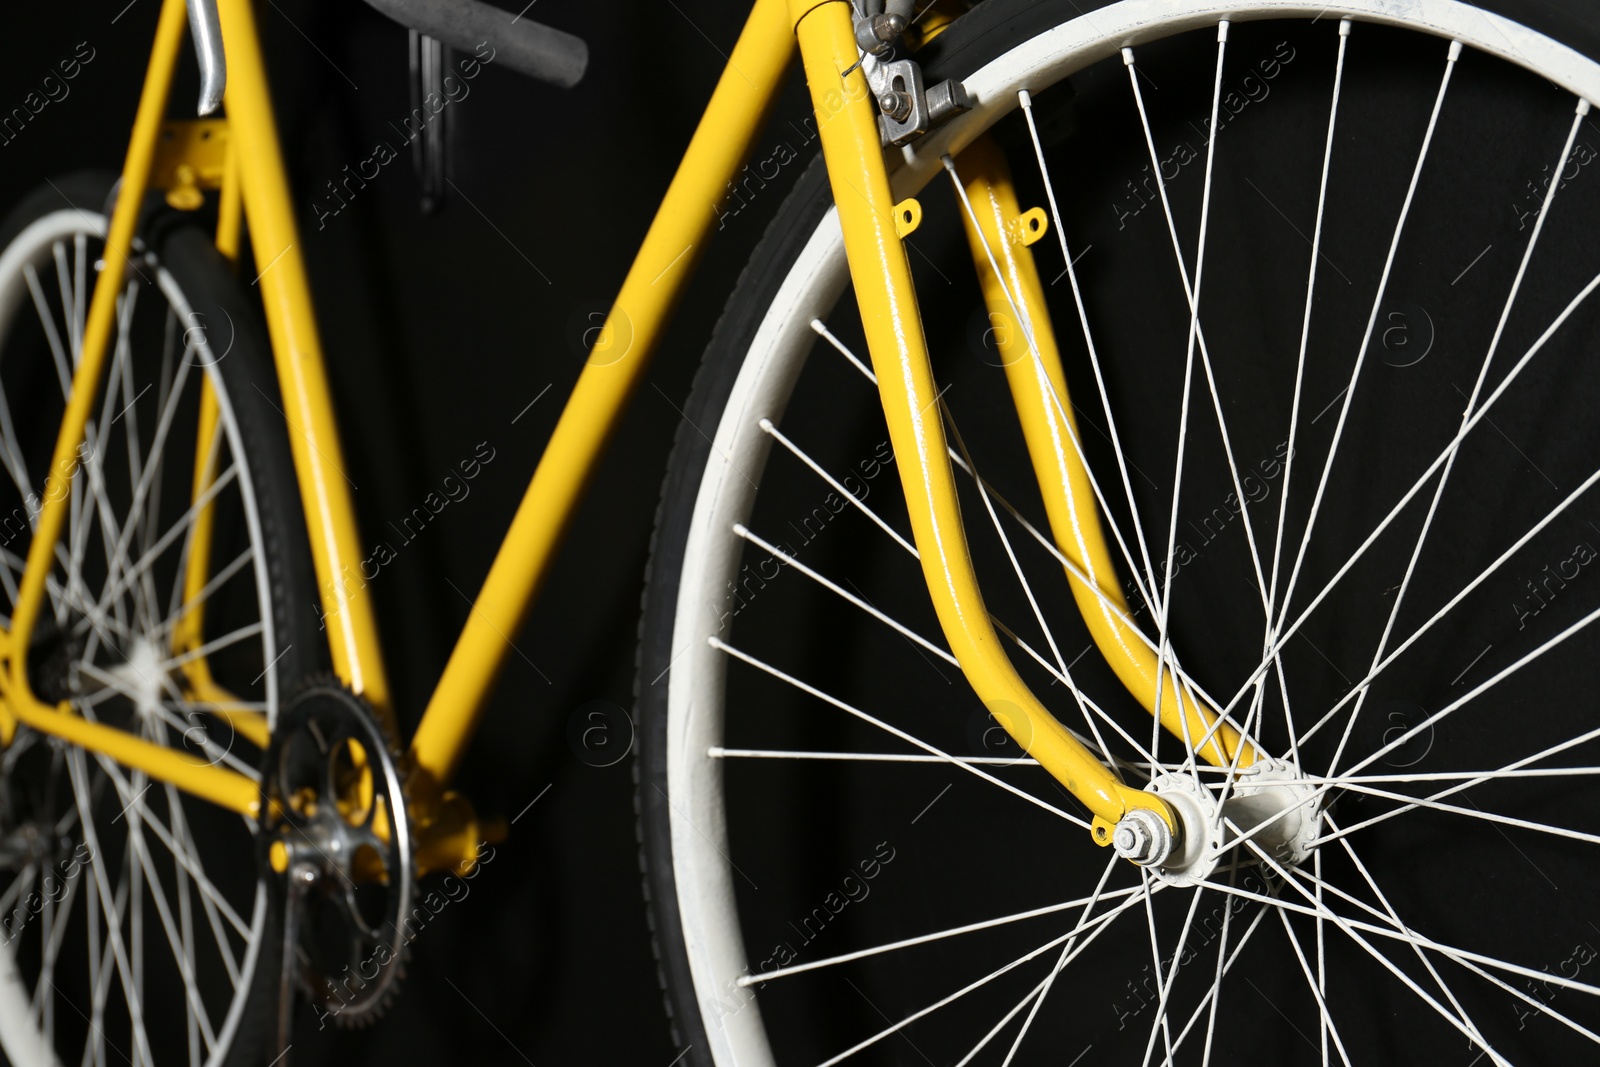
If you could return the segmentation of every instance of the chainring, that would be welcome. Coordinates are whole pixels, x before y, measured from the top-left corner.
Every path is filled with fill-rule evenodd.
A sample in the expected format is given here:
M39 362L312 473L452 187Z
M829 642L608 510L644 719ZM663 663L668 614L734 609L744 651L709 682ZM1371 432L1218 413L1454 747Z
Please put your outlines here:
M285 963L321 1021L345 1027L365 1027L378 1019L397 994L406 967L405 923L411 912L416 882L415 854L399 756L369 703L332 676L317 676L302 684L278 718L262 771L262 860L283 880Z

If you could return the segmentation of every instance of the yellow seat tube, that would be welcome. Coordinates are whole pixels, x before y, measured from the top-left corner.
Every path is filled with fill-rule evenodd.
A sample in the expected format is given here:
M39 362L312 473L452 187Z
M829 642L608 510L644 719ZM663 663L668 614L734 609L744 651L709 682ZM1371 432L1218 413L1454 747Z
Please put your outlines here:
M791 0L790 4L871 359L874 366L925 577L942 630L968 681L991 714L1041 765L1093 811L1095 841L1109 845L1113 826L1133 806L1154 809L1176 830L1176 816L1159 797L1124 785L1057 721L1019 677L1000 644L979 590L962 524L936 389L916 300L908 256L895 227L893 201L869 88L859 65L849 4L842 0Z
M448 780L471 734L481 707L556 551L565 525L628 397L639 380L668 317L716 223L716 205L740 169L775 100L795 47L784 0L756 0L724 71L566 405L417 730L411 752L415 765L441 784Z
M1068 572L1069 586L1095 644L1123 685L1150 713L1159 709L1163 727L1175 736L1197 744L1217 720L1216 711L1199 705L1185 687L1181 695L1170 670L1158 671L1157 656L1127 622L1127 604L1117 581L1089 477L1074 439L1080 440L1040 277L1022 227L1022 217L1006 160L994 140L985 134L962 151L956 166L973 212L962 217L996 341L1057 547L1085 577ZM1242 740L1230 723L1221 724L1197 754L1215 766L1229 766ZM1254 764L1255 753L1247 744L1238 765ZM1162 688L1158 705L1157 676Z
M367 697L392 729L394 721L371 600L352 589L362 554L306 272L276 129L256 25L248 0L219 0L218 7L229 69L225 99L231 145L238 161L245 218L260 275L251 283L259 287L275 359L291 449L298 477L334 671L355 691Z

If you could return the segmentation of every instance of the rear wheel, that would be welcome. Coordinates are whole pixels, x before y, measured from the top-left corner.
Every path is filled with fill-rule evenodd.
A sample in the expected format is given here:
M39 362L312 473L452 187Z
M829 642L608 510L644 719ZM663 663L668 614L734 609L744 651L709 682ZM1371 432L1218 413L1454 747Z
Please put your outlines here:
M310 566L273 371L257 317L205 233L165 210L150 214L125 275L104 386L89 423L80 471L70 482L69 513L29 655L31 684L42 697L70 701L77 713L258 779L261 754L247 734L216 713L224 706L274 720L286 688L318 661ZM237 1064L266 1063L278 948L269 884L259 873L253 822L22 726L0 764L0 1047L15 1064ZM56 181L20 206L0 233L0 581L8 626L102 258L109 179L76 176ZM214 398L214 419L202 420L202 393Z
M647 591L638 678L641 844L663 975L686 1063L1310 1063L1459 1062L1536 1063L1593 1057L1600 1035L1600 796L1594 699L1600 515L1592 506L1600 432L1587 399L1597 387L1600 191L1589 187L1600 131L1586 111L1600 83L1575 6L1496 4L1530 26L1453 1L1234 4L988 3L934 40L921 55L931 79L961 77L979 106L907 152L894 188L925 206L910 256L946 412L984 483L957 472L984 595L1034 690L1132 785L1191 788L1213 830L1266 836L1232 797L1308 799L1304 855L1235 844L1193 878L1149 873L1092 846L1081 808L990 721L945 650L915 559L822 168L808 170L754 257L707 352L668 471ZM1035 246L1090 468L1135 625L1278 763L1245 776L1193 767L1181 741L1157 732L1088 641L1046 526L962 233L962 205L937 162L988 129L1006 149L1026 206L1046 209L1051 233Z

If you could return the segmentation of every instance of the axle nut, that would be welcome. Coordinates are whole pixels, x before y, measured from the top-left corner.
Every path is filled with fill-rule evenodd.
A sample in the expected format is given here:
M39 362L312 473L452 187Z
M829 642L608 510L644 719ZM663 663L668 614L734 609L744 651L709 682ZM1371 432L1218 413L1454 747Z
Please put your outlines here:
M1140 866L1158 866L1170 856L1175 844L1170 828L1156 811L1145 808L1136 808L1124 815L1117 825L1113 837L1113 847L1119 855Z

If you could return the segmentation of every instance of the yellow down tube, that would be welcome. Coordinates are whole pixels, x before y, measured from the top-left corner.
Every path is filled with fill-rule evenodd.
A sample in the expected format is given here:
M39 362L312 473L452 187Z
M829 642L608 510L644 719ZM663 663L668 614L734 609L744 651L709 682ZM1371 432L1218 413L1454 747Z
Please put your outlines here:
M1096 645L1123 685L1153 714L1158 708L1157 677L1161 679L1159 710L1163 728L1192 745L1204 739L1218 717L1212 709L1200 706L1185 686L1181 697L1170 670L1158 671L1157 656L1128 622L1128 611L1106 543L1092 487L1077 446L1077 429L1038 271L1028 245L1038 231L1029 231L1028 224L1046 225L1036 213L1024 221L1003 153L987 134L964 149L955 165L972 210L963 220L997 344L1057 546L1083 577L1068 570L1069 586ZM1229 766L1242 741L1237 731L1225 721L1197 754L1215 766ZM1246 744L1238 763L1242 768L1255 763L1255 751Z
M801 51L871 358L877 377L924 574L943 632L964 673L987 709L1034 758L1094 813L1094 840L1108 845L1114 826L1131 807L1154 809L1176 831L1176 816L1159 797L1125 786L1053 717L1017 674L1001 646L979 591L962 525L938 399L906 251L895 229L893 201L868 85L858 63L849 4L842 0L789 0Z
M744 162L778 92L793 52L793 37L783 0L757 0L556 427L414 736L411 752L416 767L436 782L447 782L468 740L487 692L504 661L584 485L674 306L716 222L715 205Z

